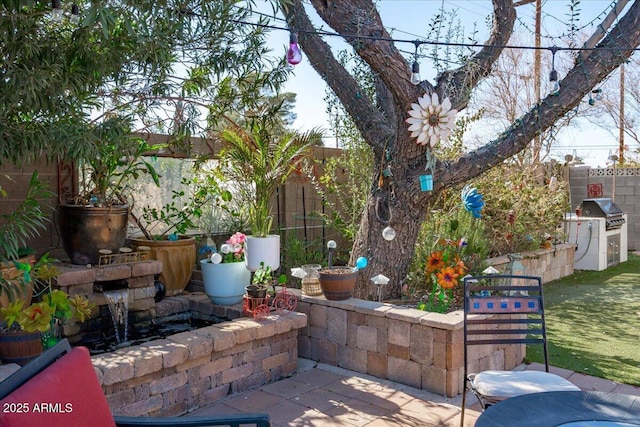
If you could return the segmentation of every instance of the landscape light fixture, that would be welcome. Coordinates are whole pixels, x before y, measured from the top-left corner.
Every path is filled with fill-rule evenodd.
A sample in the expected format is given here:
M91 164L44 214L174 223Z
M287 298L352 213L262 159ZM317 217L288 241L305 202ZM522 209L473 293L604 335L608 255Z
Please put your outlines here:
M292 67L300 63L302 59L302 53L299 47L298 42L298 38L297 33L292 31L290 34L290 40L289 47L287 51L287 61Z

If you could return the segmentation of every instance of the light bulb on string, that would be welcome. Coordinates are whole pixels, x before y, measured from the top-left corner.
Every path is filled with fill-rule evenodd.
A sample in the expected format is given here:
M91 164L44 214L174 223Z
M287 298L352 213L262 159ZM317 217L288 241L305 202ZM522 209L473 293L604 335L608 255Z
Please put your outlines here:
M420 74L420 67L418 61L418 48L420 43L418 41L414 41L415 49L414 57L414 61L412 65L412 71L410 81L412 84L417 85L421 82Z
M594 94L594 100L597 101L601 101L602 99L602 89L599 88L599 89L592 90L591 93Z
M51 4L52 8L51 13L51 18L55 21L59 21L62 19L62 15L61 0L52 0Z
M287 61L289 65L294 66L300 63L302 59L302 53L299 47L298 42L298 37L296 32L290 32L290 40L289 47L287 51Z
M415 85L419 84L421 80L419 72L419 64L418 62L414 62L412 66L411 83Z
M560 91L560 85L558 81L558 73L555 69L555 55L558 49L556 46L551 47L552 57L551 71L549 76L549 80L551 83L551 87L548 94L553 96L558 95Z
M71 8L71 16L70 18L72 22L77 23L79 22L79 9L78 5L74 3Z

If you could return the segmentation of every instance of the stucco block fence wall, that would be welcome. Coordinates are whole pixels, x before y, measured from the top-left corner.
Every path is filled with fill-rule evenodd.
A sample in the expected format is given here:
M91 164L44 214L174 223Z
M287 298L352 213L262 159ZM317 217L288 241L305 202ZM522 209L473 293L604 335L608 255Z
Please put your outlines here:
M329 301L321 297L302 296L297 309L308 316L309 324L299 330L298 345L298 354L302 357L387 379L447 396L453 397L461 393L463 384L463 316L461 310L447 314L431 313L390 304L354 299L343 301ZM546 249L524 254L523 262L529 274L543 277L543 282L554 280L573 273L574 246L564 243L553 249ZM474 346L469 360L471 369L513 369L523 361L526 352L523 345L495 345L491 346ZM508 261L507 256L491 260L501 272Z
M627 238L628 250L640 250L640 168L635 167L597 168L592 168L588 166L573 166L568 169L570 186L571 208L574 213L575 209L585 198L596 198L601 197L613 199L623 212L627 213Z

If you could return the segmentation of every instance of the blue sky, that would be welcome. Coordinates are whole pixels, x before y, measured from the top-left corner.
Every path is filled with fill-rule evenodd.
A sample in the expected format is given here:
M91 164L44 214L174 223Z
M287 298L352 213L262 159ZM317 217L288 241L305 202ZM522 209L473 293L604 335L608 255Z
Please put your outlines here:
M485 41L488 34L486 20L492 11L491 0L381 0L379 6L383 22L394 38L411 40L421 38L427 33L428 25L443 4L446 10L455 11L465 28L465 34L475 27L478 32L476 40L481 43ZM326 85L305 59L303 51L303 61L295 67L295 73L287 83L286 90L297 93L295 128L304 130L314 127L329 128L329 118L326 113L323 99L326 93ZM574 149L591 166L604 166L610 148L617 148L617 139L606 132L588 123L580 123L580 129L570 129L562 132L557 147L552 152L553 157L561 159L568 153L572 153ZM557 38L568 31L566 23L569 19L569 0L543 0L542 46L563 45L564 41ZM607 0L582 0L579 5L579 18L578 25L590 34L599 20L591 22L609 8L612 2ZM524 37L530 37L533 45L534 11L534 4L518 7L519 24L516 31L521 32ZM288 43L288 33L284 31L273 31L270 37L270 44L275 53L284 52ZM426 59L421 59L421 77L433 79L435 72ZM348 48L338 37L325 38L335 50ZM406 56L412 61L413 44L397 43L400 49L407 52ZM318 25L323 24L317 16L314 21ZM262 9L266 14L271 9ZM332 141L328 140L326 145L331 145ZM325 24L325 29L330 30Z

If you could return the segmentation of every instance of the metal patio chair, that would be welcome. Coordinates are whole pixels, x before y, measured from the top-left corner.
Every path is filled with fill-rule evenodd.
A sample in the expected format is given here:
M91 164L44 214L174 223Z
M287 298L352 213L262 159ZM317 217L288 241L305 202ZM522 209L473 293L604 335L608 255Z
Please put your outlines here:
M6 408L0 416L0 424L4 427L61 426L117 426L121 427L146 426L188 426L192 427L219 426L239 427L244 426L271 427L268 414L246 414L211 416L157 417L135 417L113 416L98 380L88 350L84 347L71 347L66 338L27 364L0 383L0 408Z
M463 426L467 391L471 390L477 397L483 410L491 404L513 397L525 394L548 391L580 391L578 387L560 376L549 373L549 368L542 282L540 277L517 275L485 275L464 278L464 381L460 425ZM513 344L517 345L536 344L542 345L543 349L545 371L512 371L490 370L490 361L488 357L478 362L479 372L469 373L469 347L478 346L496 345L505 347Z

